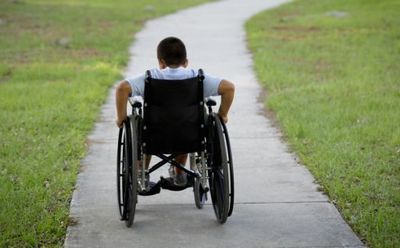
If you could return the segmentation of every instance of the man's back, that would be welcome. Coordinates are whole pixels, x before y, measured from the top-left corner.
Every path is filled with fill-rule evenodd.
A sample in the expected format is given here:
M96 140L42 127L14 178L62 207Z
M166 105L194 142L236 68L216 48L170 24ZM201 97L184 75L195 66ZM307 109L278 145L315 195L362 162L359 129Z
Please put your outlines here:
M192 78L198 76L198 71L190 68L186 68L181 66L176 68L167 67L163 69L154 68L150 70L151 77L155 79L168 80L182 80ZM205 74L204 77L204 97L214 96L218 96L218 87L222 79ZM143 74L132 78L125 79L130 85L133 90L133 96L144 96L144 85L146 76L144 72Z

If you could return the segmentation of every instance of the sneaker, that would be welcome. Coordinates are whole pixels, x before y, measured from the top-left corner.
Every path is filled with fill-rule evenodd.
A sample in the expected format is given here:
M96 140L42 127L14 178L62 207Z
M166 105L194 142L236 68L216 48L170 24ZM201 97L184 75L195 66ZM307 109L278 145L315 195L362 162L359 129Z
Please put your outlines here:
M187 185L187 174L184 172L180 173L176 173L176 174L174 178L174 184L178 186L183 186Z
M160 193L161 189L160 181L159 183L149 182L149 189L147 190L139 191L138 194L142 196L147 196L154 195Z
M173 179L173 183L177 186L185 186L187 183L187 174L185 172L177 173L175 169L175 167L171 166L169 169L169 174L172 179Z
M175 173L176 175L175 168L174 166L170 166L168 172L169 172L169 176L172 178L175 178Z

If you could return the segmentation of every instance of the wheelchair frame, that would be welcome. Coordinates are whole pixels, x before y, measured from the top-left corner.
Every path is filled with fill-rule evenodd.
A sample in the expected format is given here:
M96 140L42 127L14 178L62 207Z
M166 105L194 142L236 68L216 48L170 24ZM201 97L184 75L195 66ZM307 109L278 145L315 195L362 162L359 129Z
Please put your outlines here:
M161 159L161 161L152 166L147 171L145 167L142 138L143 122L143 116L142 103L138 101L134 101L130 97L129 101L132 107L132 114L127 117L119 131L117 153L117 186L118 206L121 220L125 222L127 227L131 227L134 220L136 206L138 199L138 193L148 191L148 179L150 174L166 164L170 164L184 171L188 174L189 178L193 178L193 188L195 204L197 208L202 209L208 198L206 193L210 192L213 208L218 222L223 224L232 213L234 204L234 179L232 155L227 127L222 120L211 108L217 104L214 100L210 99L206 101L207 110L208 114L206 122L206 137L204 141L204 150L197 152L189 153L190 169L186 169L183 165L173 159L183 153L173 153L168 155L159 153L153 154ZM202 71L199 71L199 80L203 80L202 75Z

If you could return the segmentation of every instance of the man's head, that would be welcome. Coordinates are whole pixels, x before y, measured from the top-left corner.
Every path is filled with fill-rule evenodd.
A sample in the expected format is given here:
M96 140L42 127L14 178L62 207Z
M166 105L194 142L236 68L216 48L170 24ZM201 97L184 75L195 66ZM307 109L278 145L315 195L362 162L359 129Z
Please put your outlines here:
M158 44L157 51L157 55L160 67L160 68L171 67L187 66L188 61L187 60L186 49L184 43L179 39L175 37L168 37L164 39Z

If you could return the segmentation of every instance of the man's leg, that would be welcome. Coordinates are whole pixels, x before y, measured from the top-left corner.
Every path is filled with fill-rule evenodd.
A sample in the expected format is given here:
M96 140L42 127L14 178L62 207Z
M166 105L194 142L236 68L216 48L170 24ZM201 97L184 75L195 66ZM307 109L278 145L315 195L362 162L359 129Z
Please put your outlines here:
M151 161L151 157L153 156L146 154L144 154L145 168L147 170L149 169L149 165Z
M148 175L147 180L146 190L139 192L139 195L151 195L158 194L160 191L160 186L159 184L152 181L150 181L150 175ZM152 155L146 154L145 153L143 159L145 170L147 171L149 168L150 163ZM140 170L142 169L141 167Z
M184 154L176 156L175 160L179 163L183 165L185 165L187 160L188 155L187 154ZM183 171L180 169L176 167L175 166L175 170L177 174L181 174Z
M176 166L171 166L170 171L170 175L173 179L174 180L174 184L178 186L183 186L187 185L187 176L182 169L175 167ZM183 154L175 157L175 161L179 163L184 166L186 162L187 158L187 154Z

